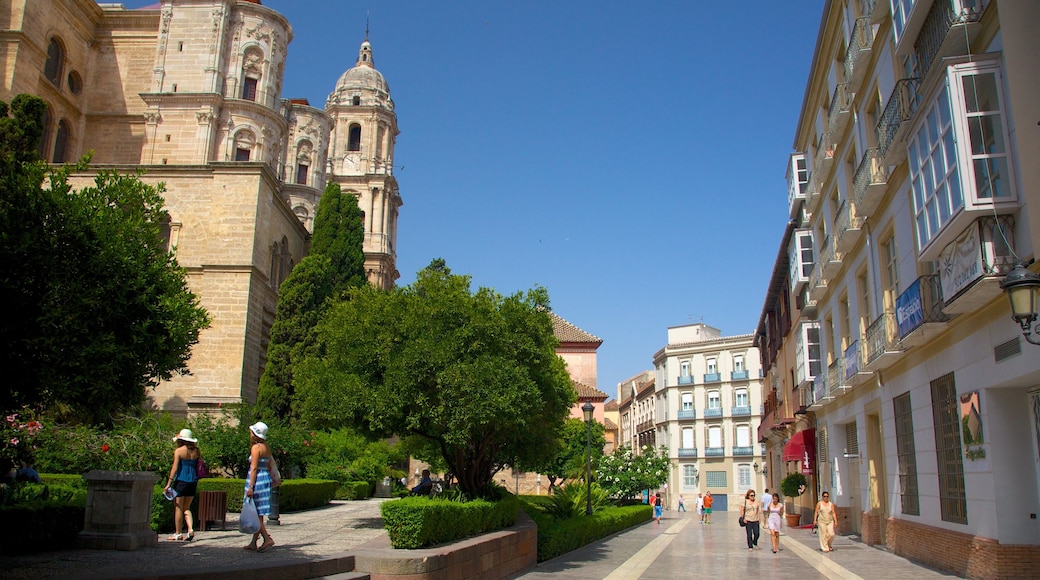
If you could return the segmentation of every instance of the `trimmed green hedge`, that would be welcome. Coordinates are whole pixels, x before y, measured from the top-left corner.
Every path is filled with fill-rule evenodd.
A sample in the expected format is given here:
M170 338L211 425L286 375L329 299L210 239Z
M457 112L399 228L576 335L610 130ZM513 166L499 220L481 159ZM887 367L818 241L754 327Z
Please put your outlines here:
M15 555L38 551L69 549L74 548L78 534L83 528L85 509L82 505L64 505L54 502L42 502L29 505L0 506L0 555Z
M430 499L426 497L409 497L394 501L387 501L381 504L381 513L393 547L399 549L415 549L453 541L511 526L515 523L519 509L519 500L511 494L505 494L497 503L481 500L462 502L448 500Z
M542 562L583 546L628 528L648 521L652 518L653 508L647 505L641 505L601 508L589 516L583 514L572 518L557 520L541 511L525 498L525 510L538 525L537 560Z
M347 482L341 485L337 494L337 499L358 500L366 499L372 495L372 486L369 482L361 481Z

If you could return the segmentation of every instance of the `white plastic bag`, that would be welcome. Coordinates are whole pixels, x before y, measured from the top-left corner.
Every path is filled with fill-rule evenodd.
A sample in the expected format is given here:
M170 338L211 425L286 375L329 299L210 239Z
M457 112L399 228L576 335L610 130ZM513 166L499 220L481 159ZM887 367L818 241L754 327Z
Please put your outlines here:
M254 502L251 497L246 496L243 500L243 504L239 524L240 532L247 534L257 534L260 530L260 522L258 513Z

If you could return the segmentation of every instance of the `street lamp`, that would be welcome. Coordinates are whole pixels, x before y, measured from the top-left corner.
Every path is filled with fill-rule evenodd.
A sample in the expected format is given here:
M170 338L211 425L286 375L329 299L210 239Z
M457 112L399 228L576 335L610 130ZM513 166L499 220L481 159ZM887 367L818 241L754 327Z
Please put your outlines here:
M1020 324L1025 339L1032 344L1040 346L1040 339L1034 338L1035 331L1031 325L1037 321L1040 309L1040 276L1032 272L1021 262L1016 262L1015 266L1000 284L1001 288L1008 296L1012 312L1012 318Z
M587 496L587 504L586 515L592 515L591 486L591 422L593 418L594 406L587 399L582 408L584 419L587 425L587 451L586 474Z

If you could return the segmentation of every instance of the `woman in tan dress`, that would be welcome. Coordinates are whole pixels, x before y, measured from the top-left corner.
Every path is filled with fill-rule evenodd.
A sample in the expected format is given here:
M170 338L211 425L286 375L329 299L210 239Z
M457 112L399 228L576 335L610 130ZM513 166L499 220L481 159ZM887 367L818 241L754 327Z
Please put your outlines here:
M814 514L814 523L818 528L818 533L820 545L823 552L833 552L832 542L835 534L835 515L834 504L830 502L830 497L828 492L823 492L821 501L817 503Z
M748 551L759 549L758 544L760 534L761 504L756 499L756 494L754 490L748 490L745 495L742 514L745 522L745 528L747 539Z

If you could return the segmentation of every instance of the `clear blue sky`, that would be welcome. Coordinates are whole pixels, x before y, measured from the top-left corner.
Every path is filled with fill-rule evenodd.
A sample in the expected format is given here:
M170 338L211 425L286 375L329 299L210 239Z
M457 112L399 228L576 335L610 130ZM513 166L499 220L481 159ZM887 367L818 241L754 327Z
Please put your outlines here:
M598 388L616 398L616 383L652 366L652 355L667 343L667 327L702 321L730 336L754 332L787 217L785 166L791 149L822 10L820 0L788 0L619 2L606 0L501 1L263 0L263 4L285 14L293 27L282 97L303 97L320 108L341 74L354 65L369 13L374 61L390 85L400 125L395 162L402 198L397 252L402 286L433 259L442 256L452 270L506 295L538 285L548 288L554 312L604 341L598 352ZM144 0L125 2L128 9L153 3Z

